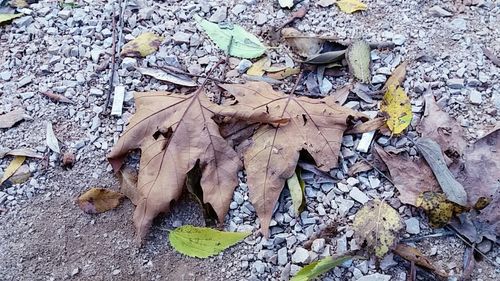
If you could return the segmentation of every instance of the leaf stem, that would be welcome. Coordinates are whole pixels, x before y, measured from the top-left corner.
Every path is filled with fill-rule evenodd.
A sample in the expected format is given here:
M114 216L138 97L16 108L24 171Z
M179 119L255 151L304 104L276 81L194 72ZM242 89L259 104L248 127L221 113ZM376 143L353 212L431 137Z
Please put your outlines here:
M301 70L297 79L296 80L296 81L291 91L290 92L290 96L292 96L295 92L297 87L301 80L303 75L303 71Z

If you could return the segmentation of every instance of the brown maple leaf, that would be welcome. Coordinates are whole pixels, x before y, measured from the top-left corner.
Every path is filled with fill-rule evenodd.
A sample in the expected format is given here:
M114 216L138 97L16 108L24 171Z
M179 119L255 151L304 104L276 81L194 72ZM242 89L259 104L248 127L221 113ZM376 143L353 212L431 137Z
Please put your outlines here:
M269 226L273 210L286 180L293 175L302 149L307 150L321 171L327 172L338 166L338 158L343 134L350 119L365 116L348 108L342 107L335 103L335 98L331 96L321 99L314 99L285 94L273 90L270 84L259 82L251 82L244 84L225 84L220 86L236 97L236 102L233 106L237 110L264 112L274 116L289 119L289 124L276 126L265 124L261 125L253 135L252 142L244 154L244 160L249 188L249 195L252 202L260 219L262 233L267 236L269 232Z
M267 113L263 112L258 113L242 111L237 112L232 109L219 106L209 101L202 87L192 94L182 95L165 92L136 93L135 98L137 110L123 134L113 148L108 158L115 172L119 171L124 158L129 151L140 148L141 156L137 186L140 196L136 201L137 205L133 218L136 229L136 237L138 241L142 241L149 229L153 220L159 213L168 212L171 202L180 198L186 179L186 175L198 162L202 173L200 182L203 192L204 203L210 203L217 214L219 222L223 222L225 216L228 210L234 189L238 184L237 172L243 167L239 156L220 134L218 126L213 119L216 114L222 114L236 118L257 121L272 121ZM283 122L287 119L281 119L276 122Z

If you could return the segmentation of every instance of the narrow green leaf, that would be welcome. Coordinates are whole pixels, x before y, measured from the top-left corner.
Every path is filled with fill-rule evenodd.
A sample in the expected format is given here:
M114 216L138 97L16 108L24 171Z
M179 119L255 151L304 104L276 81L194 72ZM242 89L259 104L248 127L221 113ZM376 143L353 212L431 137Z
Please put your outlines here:
M291 195L292 200L292 204L294 211L295 214L298 215L305 205L305 194L304 196L305 184L304 182L301 178L299 169L297 169L293 176L288 179L287 182L288 187Z
M18 14L0 14L0 24L11 20L22 16L25 14L20 13Z
M197 227L189 225L184 225L170 232L169 237L170 242L174 249L183 254L193 257L206 258L217 254L241 241L251 233L247 232L225 232L203 227Z
M370 47L368 43L364 41L356 41L348 48L347 55L347 60L351 74L362 82L365 83L370 83L371 79L371 73L370 68L371 62Z
M225 27L224 28L219 25L203 19L200 16L196 15L194 17L196 22L200 25L210 38L218 47L227 53L229 48L229 55L244 58L255 58L261 56L266 50L266 48L256 36L244 30L244 28L238 25L233 25Z
M299 271L290 281L307 281L317 277L322 274L323 274L336 267L353 258L352 256L342 256L337 258L331 257L327 257L321 260L312 263L306 266Z

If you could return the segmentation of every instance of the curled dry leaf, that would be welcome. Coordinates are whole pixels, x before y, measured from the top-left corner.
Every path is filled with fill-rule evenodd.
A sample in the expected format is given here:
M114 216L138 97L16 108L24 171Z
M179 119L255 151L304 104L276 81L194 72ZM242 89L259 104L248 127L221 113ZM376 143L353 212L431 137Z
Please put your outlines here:
M83 194L77 199L77 203L80 208L86 213L93 214L101 213L115 208L119 205L123 195L118 192L104 188L91 188Z
M265 69L270 67L271 63L271 60L266 56L265 56L253 64L252 65L249 69L248 69L246 73L249 75L257 76L261 76L265 73Z
M297 68L290 68L288 67L284 69L276 72L268 73L267 76L273 79L280 80L286 79L287 78L293 75L299 74L300 72L300 68L296 67Z
M26 158L25 156L15 156L14 158L7 167L4 172L1 179L0 180L0 185L12 176L13 176L16 171L22 166Z
M450 221L452 217L465 211L467 209L453 202L449 201L443 193L427 191L428 192L422 192L417 199L415 206L422 208L426 213L429 219L429 224L433 227L442 227Z
M436 192L440 191L439 184L436 179L430 168L422 158L411 158L406 154L392 155L384 151L382 147L375 145L375 151L380 158L385 164L389 170L392 180L399 192L398 197L402 203L416 206L417 202L417 199L422 192L428 191L432 191Z
M74 102L62 95L53 93L52 91L48 91L43 93L42 94L52 100L57 102L73 104Z
M371 49L368 43L364 41L360 40L352 43L347 50L347 55L346 53L347 60L351 74L362 82L365 83L371 83L371 73L370 69L371 61Z
M191 257L206 258L216 255L241 241L251 233L247 232L226 232L204 227L197 227L189 225L185 225L175 229L169 233L169 237L170 243L174 249L183 254Z
M369 120L365 122L354 125L353 127L345 132L347 134L356 134L360 133L373 131L378 129L382 127L386 122L385 118L381 117L376 117L376 118Z
M25 112L23 108L18 108L16 109L11 111L5 114L1 115L0 116L0 129L3 129L10 128L16 124L24 119Z
M446 194L448 200L460 205L465 206L467 205L467 194L464 188L455 178L446 165L440 146L436 142L429 138L419 138L416 143L417 148L431 168L444 193Z
M413 117L411 105L410 101L403 88L401 87L395 87L394 85L390 85L387 91L384 95L383 100L381 107L381 111L385 113L387 116L386 124L393 134L399 134L409 126L411 122Z
M337 104L342 105L345 103L351 90L352 90L352 84L349 84L337 90L331 95L333 95Z
M0 14L0 24L2 24L9 21L20 17L25 15L21 13L18 14Z
M342 11L349 14L353 13L357 11L365 10L367 9L367 5L357 0L338 0L340 1L336 1L336 3L341 11Z
M171 202L176 200L180 197L186 179L186 175L198 162L202 169L201 186L203 190L204 203L209 203L217 213L219 221L223 221L229 207L233 192L238 183L237 173L241 169L242 165L238 155L221 136L217 125L213 119L216 113L246 120L253 120L257 122L271 122L282 123L287 122L286 118L272 118L268 113L243 110L237 111L231 108L219 106L209 101L202 88L191 94L184 95L162 92L136 93L135 98L137 110L123 134L113 148L108 158L115 172L119 171L122 165L124 157L132 150L141 149L141 159L137 187L141 195L134 213L134 222L136 229L137 239L142 240L147 233L153 220L159 213L168 212Z
M188 76L177 73L170 73L166 71L160 69L148 68L137 68L138 71L143 75L150 76L158 80L172 83L183 86L190 87L194 87L198 85L189 77Z
M448 277L448 274L443 270L437 266L433 264L431 260L427 257L422 254L417 248L412 247L402 244L398 244L394 250L395 253L407 260L415 263L415 264L428 269L434 272L442 277Z
M390 77L387 80L383 88L383 91L385 91L392 85L397 86L395 87L401 86L406 76L406 71L408 63L406 60L405 62L401 63L392 73Z
M358 211L353 223L353 227L357 241L366 241L367 245L371 251L373 251L377 257L381 258L387 253L398 240L399 232L403 226L399 213L386 203L377 199L369 202Z
M237 111L253 109L276 116L280 116L289 120L289 124L276 126L262 125L253 136L253 142L245 152L244 159L247 175L250 199L253 204L260 219L262 231L266 236L269 232L268 228L274 207L284 186L285 181L293 175L296 167L300 152L303 148L309 152L320 170L327 172L338 165L338 158L343 132L347 127L347 119L362 117L360 113L336 104L334 98L330 96L323 99L314 99L285 94L273 90L270 84L263 83L248 83L241 85L225 84L220 86L236 97L237 102L232 106Z
M355 175L358 173L369 171L373 169L373 167L367 163L363 161L355 163L353 166L350 167L348 171L348 175L351 176Z
M244 58L256 58L261 56L267 49L256 36L248 32L242 27L238 25L232 24L226 27L213 23L203 19L199 16L195 14L194 18L195 20L207 34L214 43L221 49L227 52L229 51L229 55Z
M139 190L137 188L137 172L133 169L128 167L124 167L119 171L118 175L118 179L120 183L120 192L126 196L133 204L137 206L141 197Z

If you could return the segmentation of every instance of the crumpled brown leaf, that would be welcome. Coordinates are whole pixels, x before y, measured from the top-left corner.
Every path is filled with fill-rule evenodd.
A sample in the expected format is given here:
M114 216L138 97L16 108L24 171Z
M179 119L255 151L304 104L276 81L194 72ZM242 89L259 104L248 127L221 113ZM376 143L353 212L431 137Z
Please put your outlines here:
M77 199L78 206L85 212L91 214L95 214L105 212L112 209L116 208L120 203L120 202L123 197L121 193L108 189L104 188L91 188L83 194Z
M424 267L431 270L437 274L442 277L448 277L448 275L445 271L434 264L429 258L425 256L416 248L402 244L398 244L394 250L395 253L407 260L413 262L417 265Z
M233 84L225 84L220 86L236 97L237 103L233 106L237 110L259 110L277 116L288 118L290 122L285 126L262 125L253 136L253 142L245 152L244 159L248 182L250 199L253 204L260 219L262 232L267 236L273 209L283 188L285 181L293 175L299 158L300 150L304 149L308 151L321 171L327 172L338 165L338 157L343 133L347 126L348 119L362 117L360 113L337 105L334 98L330 96L323 99L314 99L285 94L275 91L269 84L258 82L254 82L241 85Z
M211 204L218 216L219 221L222 222L228 210L234 189L238 184L237 172L243 167L238 155L220 135L218 126L212 118L218 113L242 119L264 122L270 121L270 115L265 112L239 111L219 106L209 101L202 87L194 93L187 95L174 94L165 92L136 93L135 98L137 110L123 134L113 148L108 159L116 173L120 170L124 158L130 150L141 149L141 159L137 187L141 195L134 213L134 222L136 229L136 240L141 242L147 233L153 220L159 213L168 212L171 202L179 198L186 180L186 175L195 165L198 161L202 171L201 184L204 202ZM286 118L279 118L273 121L280 123L286 122Z
M24 116L25 112L23 108L18 108L16 109L11 111L5 114L1 115L0 116L0 129L4 129L9 128L13 126L20 121L24 119Z
M430 168L423 158L417 158L412 160L408 155L404 154L392 155L386 152L379 146L375 144L375 150L379 156L388 168L392 179L399 192L398 198L405 204L409 204L416 206L417 199L421 192L430 191L438 192L440 189L439 184L436 179Z

